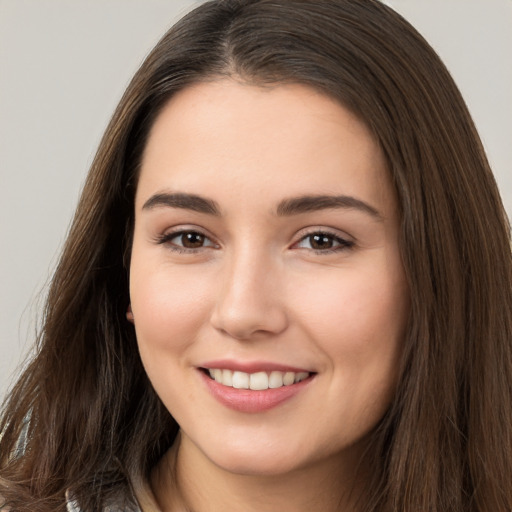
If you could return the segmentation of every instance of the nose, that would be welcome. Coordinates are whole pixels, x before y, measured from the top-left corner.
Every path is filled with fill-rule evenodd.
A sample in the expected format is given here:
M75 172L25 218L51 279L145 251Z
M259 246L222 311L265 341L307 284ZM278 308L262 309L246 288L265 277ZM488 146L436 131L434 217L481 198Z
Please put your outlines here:
M219 285L219 291L211 317L211 322L214 328L231 337L240 340L247 340L260 336L269 336L279 334L287 328L288 323L281 276L282 272L278 265L272 263L264 256L253 254L243 254L232 258L230 262L226 262Z

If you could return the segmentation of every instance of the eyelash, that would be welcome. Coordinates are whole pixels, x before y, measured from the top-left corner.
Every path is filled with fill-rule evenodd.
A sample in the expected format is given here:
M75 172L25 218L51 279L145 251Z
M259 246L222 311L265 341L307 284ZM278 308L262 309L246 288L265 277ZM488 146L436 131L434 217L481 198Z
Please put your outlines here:
M337 246L324 249L316 249L312 248L306 250L312 250L316 254L322 255L335 253L345 251L354 248L354 242L343 238L336 234L328 231L320 229L321 230L313 230L303 235L298 242L292 245L296 247L305 240L310 239L311 244L311 237L318 236L327 238L334 242L338 244Z
M215 247L215 243L211 242L210 238L206 235L197 230L191 229L185 229L167 233L157 237L157 244L167 245L169 249L178 253L184 253L186 254L195 253L205 248L210 246ZM205 240L209 240L211 243L211 245L203 245L199 247L195 248L189 248L171 243L171 240L189 234L198 235Z
M169 249L178 253L193 254L207 247L217 247L215 243L211 241L209 237L197 230L191 229L167 233L157 237L156 242L162 245L167 245ZM337 246L324 249L304 248L304 249L312 251L316 254L322 255L345 251L353 248L354 242L345 239L335 234L325 230L316 230L305 234L300 238L298 242L294 243L291 247L300 248L297 246L309 238L311 243L311 237L318 236L330 239L333 243L337 243ZM193 248L189 248L171 243L172 240L185 235L197 235L212 243L208 245L203 245Z

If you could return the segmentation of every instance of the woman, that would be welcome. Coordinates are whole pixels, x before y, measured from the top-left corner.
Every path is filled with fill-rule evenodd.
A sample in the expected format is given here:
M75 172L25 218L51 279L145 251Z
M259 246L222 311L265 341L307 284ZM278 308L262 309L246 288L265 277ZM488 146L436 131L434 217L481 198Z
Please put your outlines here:
M37 354L6 403L1 425L0 494L11 510L195 510L501 511L512 508L511 419L512 262L508 224L487 160L465 105L445 68L425 41L398 15L375 0L289 1L221 0L202 4L167 33L146 60L128 88L106 132L89 175L50 293Z

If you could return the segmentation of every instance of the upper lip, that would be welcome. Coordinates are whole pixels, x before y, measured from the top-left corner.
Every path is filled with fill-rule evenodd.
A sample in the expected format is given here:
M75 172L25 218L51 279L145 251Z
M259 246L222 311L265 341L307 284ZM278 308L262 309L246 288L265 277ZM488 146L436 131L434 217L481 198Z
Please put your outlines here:
M234 371L239 371L247 373L254 373L264 371L269 372L273 371L290 372L298 373L303 372L313 373L311 370L274 362L262 361L237 361L224 359L220 360L209 361L200 365L201 368L210 369L226 369Z

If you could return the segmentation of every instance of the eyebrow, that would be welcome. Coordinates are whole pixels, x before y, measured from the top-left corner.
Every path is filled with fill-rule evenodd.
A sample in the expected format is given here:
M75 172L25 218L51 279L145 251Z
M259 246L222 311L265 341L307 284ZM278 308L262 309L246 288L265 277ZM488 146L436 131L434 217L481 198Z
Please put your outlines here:
M342 209L357 210L369 215L379 221L383 221L383 216L376 208L365 202L352 196L340 195L333 196L329 195L315 195L311 196L303 196L294 198L286 199L279 204L277 208L277 216L287 216L327 209Z
M144 210L150 210L159 207L167 207L185 209L216 216L220 216L220 209L218 205L215 201L194 194L182 193L157 193L149 198L144 204L142 208Z
M369 215L379 221L383 221L383 216L377 209L365 202L352 196L338 195L334 196L328 195L313 195L309 196L302 196L285 199L278 204L276 211L277 216L283 217L296 215L309 212L330 209L340 209L357 210ZM184 209L215 216L221 216L221 211L218 203L212 200L198 195L186 193L168 193L162 192L151 196L144 204L142 210L150 210L160 207L166 207Z

